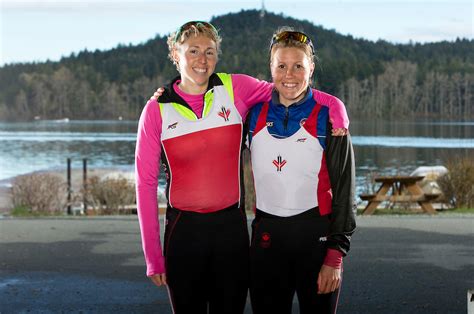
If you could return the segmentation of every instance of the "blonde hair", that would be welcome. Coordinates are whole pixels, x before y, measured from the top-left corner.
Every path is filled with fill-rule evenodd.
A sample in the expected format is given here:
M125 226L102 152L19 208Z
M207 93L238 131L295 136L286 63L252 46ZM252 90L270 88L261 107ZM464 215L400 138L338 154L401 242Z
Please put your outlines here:
M307 44L291 39L286 40L274 43L270 48L270 64L276 50L280 48L297 48L303 50L311 62L315 63L315 61L317 58L311 47ZM293 32L297 31L292 27L288 26L282 26L277 29L272 35L272 39L280 34L284 32Z
M222 39L219 35L217 30L210 23L204 22L189 22L184 24L176 31L172 33L168 36L167 41L169 52L168 57L178 69L178 65L173 57L173 53L178 46L182 44L191 37L205 36L215 42L218 55L221 53L220 46ZM183 29L187 24L191 24L184 29Z

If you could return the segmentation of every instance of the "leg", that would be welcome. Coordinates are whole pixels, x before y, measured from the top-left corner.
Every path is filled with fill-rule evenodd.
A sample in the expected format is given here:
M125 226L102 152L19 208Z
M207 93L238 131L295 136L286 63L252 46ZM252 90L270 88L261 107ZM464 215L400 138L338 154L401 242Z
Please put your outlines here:
M281 314L287 314L291 313L292 307L292 303L295 290L294 286L293 269L291 262L291 257L287 249L288 245L291 241L286 233L285 226L280 219L258 217L252 222L253 234L250 255L251 281L250 292L252 308L254 314L264 314L268 313Z
M211 241L214 250L212 254L210 272L205 276L209 283L210 298L209 309L209 314L243 314L246 302L249 284L249 241L246 217L242 210L236 208L214 214L215 221L207 227L213 230L213 237Z
M329 220L327 216L320 217L315 215L299 222L298 227L300 238L298 242L301 244L297 253L296 268L296 288L301 314L319 313L323 314L335 313L339 291L327 294L317 294L318 287L317 282L319 272L324 260L327 251L324 239L328 233L329 227Z
M172 306L175 314L182 314L207 313L207 282L205 277L207 265L206 238L201 235L201 229L198 223L186 213L175 209L167 209L167 223L165 233L165 245L166 269L168 288Z
M363 215L372 215L375 210L381 202L379 201L371 200L373 201L369 201L368 205L366 207L363 211ZM387 183L383 183L382 185L377 192L374 199L375 199L379 196L384 196L387 194L391 187L391 185Z

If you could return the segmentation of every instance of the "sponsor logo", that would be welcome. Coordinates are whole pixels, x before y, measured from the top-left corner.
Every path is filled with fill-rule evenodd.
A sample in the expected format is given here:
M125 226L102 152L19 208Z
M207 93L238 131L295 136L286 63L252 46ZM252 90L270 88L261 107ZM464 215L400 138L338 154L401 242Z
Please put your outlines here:
M308 139L306 138L300 138L296 140L296 142L303 143Z
M260 246L263 248L269 248L271 244L271 237L269 233L267 232L263 232L261 236L260 242Z
M277 171L280 172L281 172L282 167L287 163L285 159L284 161L280 155L279 155L276 160L273 160L273 164L277 167Z
M218 112L218 115L224 119L225 121L229 121L230 111L231 113L230 109L226 109L223 105L220 112Z
M178 123L179 122L175 122L175 123L168 125L167 129L175 129Z
M320 237L319 240L319 242L326 242L327 241L327 237Z
M270 121L268 121L267 123L266 121L266 126L269 127L273 127L274 122Z

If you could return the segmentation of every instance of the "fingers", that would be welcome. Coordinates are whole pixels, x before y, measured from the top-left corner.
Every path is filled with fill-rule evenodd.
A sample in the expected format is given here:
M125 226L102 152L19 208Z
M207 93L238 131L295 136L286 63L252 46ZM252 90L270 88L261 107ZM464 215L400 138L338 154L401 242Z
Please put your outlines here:
M164 274L157 274L151 277L150 278L155 285L159 287L167 284L166 279L166 275Z
M158 100L158 98L164 93L164 89L165 88L161 87L156 90L157 91L153 94L154 95L150 97L150 100Z
M339 288L341 280L340 273L340 269L333 268L325 265L323 265L319 274L318 275L318 294L324 294L333 292Z
M344 136L348 134L348 130L345 128L335 128L337 129L332 129L332 136Z
M330 287L331 289L331 282L329 282L329 280L323 276L321 279L320 283L318 283L318 294L325 294L331 292Z

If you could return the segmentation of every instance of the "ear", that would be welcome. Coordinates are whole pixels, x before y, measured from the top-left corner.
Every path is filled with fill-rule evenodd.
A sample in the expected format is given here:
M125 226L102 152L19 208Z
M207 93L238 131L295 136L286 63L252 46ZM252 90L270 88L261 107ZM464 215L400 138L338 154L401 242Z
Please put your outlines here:
M176 47L175 48L174 47L172 51L172 55L173 61L177 64L179 64L179 55Z
M315 68L315 63L313 62L311 62L310 67L310 78L313 77L314 70Z

